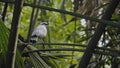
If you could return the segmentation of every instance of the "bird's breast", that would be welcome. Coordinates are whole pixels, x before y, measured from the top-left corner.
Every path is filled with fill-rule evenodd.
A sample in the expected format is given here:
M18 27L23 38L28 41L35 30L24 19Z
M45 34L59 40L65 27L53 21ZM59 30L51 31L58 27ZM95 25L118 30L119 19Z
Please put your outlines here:
M47 30L45 26L39 26L35 31L34 33L39 37L41 37L41 38L46 36L47 34Z

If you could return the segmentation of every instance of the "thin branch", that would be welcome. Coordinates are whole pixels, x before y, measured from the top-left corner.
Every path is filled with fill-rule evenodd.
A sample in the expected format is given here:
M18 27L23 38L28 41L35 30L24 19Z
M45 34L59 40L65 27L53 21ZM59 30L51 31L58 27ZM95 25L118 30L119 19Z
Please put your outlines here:
M75 46L82 47L86 47L86 45L82 45L77 43L46 43L45 41L44 45L58 45L71 46ZM29 45L27 44L32 45L42 45L44 43L38 43L32 44L34 43L18 43L18 44L22 45L20 44Z
M73 46L82 47L86 48L87 46L86 45L82 45L78 43L46 43L45 41L44 45L50 45L55 46L53 45L58 46ZM115 50L110 48L100 47L95 48L98 50L104 50L112 52L120 53L120 51L119 50ZM36 46L44 44L42 43L34 43L36 44L30 43L18 43L18 45L23 45L21 46L25 45L29 45L27 44L31 45Z
M47 31L48 39L48 43L51 43L51 38L50 33L50 29L51 28L47 27ZM49 45L49 48L51 48L51 45ZM48 26L49 26L49 25L48 24ZM45 43L45 42L44 41L44 43Z
M84 49L79 49L67 48L58 48L60 49L56 48L51 48L49 49L45 49L33 50L27 52L23 52L23 54L26 53L30 53L43 51L73 51L84 52Z
M13 4L14 3L16 2L9 0L0 0L0 2L4 2Z
M50 45L54 46L52 45L59 46L71 46L84 47L85 49L86 45L82 45L77 43L44 43L45 46L46 45ZM115 50L110 48L101 47L97 47L96 49L101 50L107 50L108 51L120 53L120 51L119 50ZM24 44L24 45L28 45L28 44L36 46L37 45L42 45L43 43L35 43L37 44L29 43L18 43L19 45Z
M31 36L34 28L35 22L33 22L34 18L35 8L33 6L32 11L30 21L29 29L27 37L27 41L29 44ZM34 3L32 4L36 4L36 0L34 0ZM23 47L23 49L24 49L24 48Z
M29 31L27 37L28 35L27 40L28 44L30 41L31 36L34 29L35 24L38 16L39 10L39 8L35 9L35 7L33 7L31 17L30 22ZM37 0L34 0L34 3L32 4L36 4L37 2ZM40 4L40 0L38 2L38 4ZM36 13L35 11L36 9Z
M84 52L86 50L84 49L79 49L67 48L58 48L60 49L56 48L51 48L49 49L42 49L36 50L32 50L25 52L21 53L24 55L26 55L30 53L38 52L51 51L71 51L80 52ZM106 52L96 51L93 52L96 54L100 54L112 56L120 56L120 54L116 52L108 52L110 51Z
M120 54L116 52L104 52L98 51L94 51L95 54L99 54L106 55L113 56L117 57L118 56L119 58Z
M118 53L120 54L120 50L116 50L111 48L99 47L98 47L95 49L101 50L105 50Z

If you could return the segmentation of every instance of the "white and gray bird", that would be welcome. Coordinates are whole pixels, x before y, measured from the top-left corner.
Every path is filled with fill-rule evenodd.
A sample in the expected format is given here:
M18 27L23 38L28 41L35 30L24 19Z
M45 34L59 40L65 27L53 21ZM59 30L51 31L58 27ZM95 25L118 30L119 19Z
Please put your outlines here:
M39 26L35 28L32 34L30 42L32 43L36 43L39 37L41 40L47 35L47 27L46 29L47 22L41 22Z

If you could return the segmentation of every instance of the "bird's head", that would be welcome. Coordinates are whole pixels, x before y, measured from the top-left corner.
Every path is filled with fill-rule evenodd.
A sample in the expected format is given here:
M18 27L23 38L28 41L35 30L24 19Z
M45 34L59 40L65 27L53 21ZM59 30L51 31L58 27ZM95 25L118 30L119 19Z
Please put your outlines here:
M46 22L41 22L40 25L48 25L48 23Z

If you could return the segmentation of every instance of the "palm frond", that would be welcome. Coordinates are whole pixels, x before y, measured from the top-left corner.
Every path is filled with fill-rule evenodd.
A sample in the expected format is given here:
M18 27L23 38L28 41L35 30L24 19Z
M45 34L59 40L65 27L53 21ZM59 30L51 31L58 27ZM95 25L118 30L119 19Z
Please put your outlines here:
M2 20L0 20L0 59L1 57L0 62L0 68L4 68L6 61L5 63L6 59L7 49L9 34L9 31L4 24ZM24 66L23 61L21 57L21 55L18 50L17 51L16 56L17 54L16 59L15 63L16 61L15 66L15 67L19 68L23 68Z
M30 59L32 62L35 68L50 68L50 67L42 58L39 54L40 53L35 52L34 53L30 53L28 54ZM28 52L30 50L35 50L38 49L30 45L28 45L27 48Z
M4 67L6 58L5 59L6 55L8 42L9 32L5 27L5 25L4 25L2 20L0 20L0 59L1 57L0 62L0 67Z

